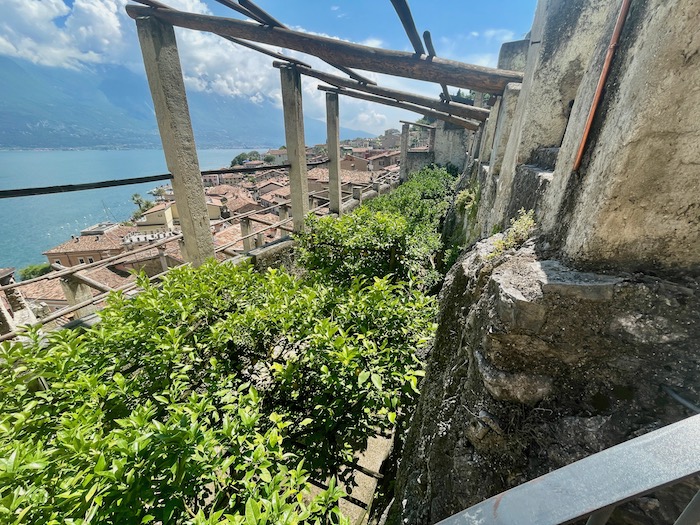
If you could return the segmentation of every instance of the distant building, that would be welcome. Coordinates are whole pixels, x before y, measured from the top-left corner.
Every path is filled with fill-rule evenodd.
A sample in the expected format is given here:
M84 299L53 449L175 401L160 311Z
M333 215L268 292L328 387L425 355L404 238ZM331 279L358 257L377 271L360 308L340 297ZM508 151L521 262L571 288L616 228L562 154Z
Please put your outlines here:
M144 212L141 218L135 223L138 229L138 232L148 234L162 232L172 232L175 228L176 213L172 202L161 202Z
M133 227L106 222L92 226L81 231L81 236L72 236L71 240L65 242L42 253L47 257L49 263L56 263L66 266L71 266L96 262L121 253L126 249L122 242L124 237L137 230Z
M340 160L340 168L344 170L361 171L369 171L369 162L367 159L348 154L347 154Z
M272 164L284 164L288 163L287 149L271 149L266 152L264 156L271 156L275 158Z
M388 151L370 157L367 159L370 163L368 169L371 171L379 171L384 168L391 165L396 164L400 159L400 151Z

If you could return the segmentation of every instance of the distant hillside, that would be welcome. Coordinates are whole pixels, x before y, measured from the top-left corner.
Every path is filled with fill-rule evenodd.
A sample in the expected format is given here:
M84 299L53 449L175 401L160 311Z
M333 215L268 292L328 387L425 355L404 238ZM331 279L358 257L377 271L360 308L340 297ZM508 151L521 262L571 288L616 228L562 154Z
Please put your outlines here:
M150 94L145 78L119 66L100 66L90 70L76 71L40 66L24 61L0 56L0 148L93 148L97 147L118 148L151 147L160 145ZM257 104L241 98L233 98L209 93L189 92L188 98L196 141L199 147L216 147L241 148L267 146L277 147L284 143L283 113L269 101ZM325 123L308 118L305 122L307 144L325 143ZM374 135L366 132L341 128L342 139Z

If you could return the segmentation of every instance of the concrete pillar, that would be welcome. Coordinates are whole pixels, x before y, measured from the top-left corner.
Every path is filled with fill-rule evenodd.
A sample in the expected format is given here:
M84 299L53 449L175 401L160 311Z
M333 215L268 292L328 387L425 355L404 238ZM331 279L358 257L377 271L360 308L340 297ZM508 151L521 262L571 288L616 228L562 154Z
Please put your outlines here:
M265 235L263 231L262 231L257 234L256 239L256 247L260 248L260 247L264 246L265 242Z
M360 204L362 202L362 198L363 188L360 186L353 186L352 191L353 199L357 200Z
M243 241L244 251L247 252L254 248L254 241L252 236L250 236L251 230L251 222L249 218L245 217L245 218L240 219L240 223L241 235L243 237Z
M436 142L436 135L437 131L435 127L434 127L429 130L429 137L428 141L429 151L433 151L435 150Z
M14 320L7 309L5 308L4 304L0 299L0 335L8 333L14 331L16 327Z
M404 123L402 126L400 152L400 179L402 182L408 180L408 160L409 138L409 133L410 125Z
M492 113L490 118L494 118L496 123L493 139L493 144L491 150L489 164L491 173L496 175L500 172L506 148L511 131L522 84L518 83L510 83L506 85L503 96L498 104L498 114Z
M158 248L157 246L159 261L160 262L162 271L164 272L168 271L168 266L167 259L165 255L165 249L163 246L159 246Z
M281 75L281 85L285 130L287 153L290 165L289 173L292 207L293 227L294 231L302 231L304 227L304 220L308 210L308 185L303 117L301 82L299 73L293 67L282 67L280 71Z
M184 259L194 266L199 266L207 259L214 256L213 240L210 231L203 186L192 129L177 46L173 27L163 23L154 18L141 18L136 20L138 35L163 147L167 166L173 177L172 186L180 218L180 226L184 239Z
M92 299L92 288L83 282L70 275L59 279L64 294L69 305L73 306L88 300ZM90 304L74 312L74 318L82 318L99 310L95 304Z
M14 325L19 326L33 324L37 322L36 317L27 303L18 286L17 287L4 291L11 310L13 314ZM7 284L11 284L15 282L14 278L11 278Z
M341 215L341 207L342 202L341 193L340 161L339 138L339 103L337 94L328 92L326 96L327 139L327 147L329 159L329 185L330 213Z
M530 39L525 39L521 40L503 43L500 49L497 67L500 69L515 71L524 71L526 66L528 52L530 45Z

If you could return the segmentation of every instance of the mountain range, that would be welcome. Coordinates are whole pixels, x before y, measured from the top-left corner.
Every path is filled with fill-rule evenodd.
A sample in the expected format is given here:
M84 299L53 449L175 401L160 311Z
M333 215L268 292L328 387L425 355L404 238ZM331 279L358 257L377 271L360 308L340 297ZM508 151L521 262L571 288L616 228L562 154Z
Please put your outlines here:
M37 65L27 61L0 56L0 149L17 148L25 149L40 148L146 148L161 147L151 97L145 77L119 65L100 65L78 71ZM278 147L285 143L282 111L269 100L256 103L241 97L230 97L208 92L188 91L188 101L196 142L199 148L239 148ZM325 122L306 118L305 129L307 144L323 143L326 139ZM341 128L341 138L370 137L375 135L363 131Z

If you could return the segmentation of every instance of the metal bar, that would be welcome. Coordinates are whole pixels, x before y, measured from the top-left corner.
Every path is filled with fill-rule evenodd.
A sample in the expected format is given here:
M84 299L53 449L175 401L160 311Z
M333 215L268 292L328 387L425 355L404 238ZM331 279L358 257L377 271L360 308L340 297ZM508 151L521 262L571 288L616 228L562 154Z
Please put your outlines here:
M438 79L452 86L500 95L509 82L522 82L524 73L491 68L434 57L429 60L411 53L371 47L281 28L265 28L258 24L230 18L184 12L173 9L153 9L136 5L126 5L126 11L129 16L136 19L151 16L175 26L230 36L291 49L316 56L323 60L386 74L434 82Z
M597 453L493 497L440 522L443 525L454 525L468 523L481 523L485 525L519 525L523 523L536 523L540 525L550 525L571 523L601 508L620 504L691 477L700 473L700 415L696 415ZM691 512L695 512L700 503L694 500Z
M676 521L675 521L674 525L697 525L700 521L700 490L693 498Z
M675 400L690 410L696 413L700 413L700 407L689 401L681 396L672 389L666 385L662 385L662 389L670 396Z
M287 62L307 67L311 67L309 65L302 61L264 48L241 39L224 35L218 35L233 43L267 55Z
M318 86L318 90L335 93L385 105L396 107L427 116L433 117L456 125L472 131L479 129L479 123L420 106L413 104L403 102L399 102L391 99L367 94L360 92L338 88L330 88L323 86Z
M418 33L409 7L406 0L391 0L391 2L398 15L408 37L417 55L425 54L422 42Z
M593 513L589 518L586 523L586 525L605 525L608 521L613 512L616 507L615 505L599 510Z
M432 38L430 32L426 30L423 34L426 46L428 50L428 56L433 57L437 56L433 45ZM451 102L451 97L447 85L444 83L440 83L443 92L442 95L442 100L448 103Z
M245 9L252 13L256 16L263 20L264 24L274 27L286 27L282 23L277 20L271 15L255 4L251 1L247 0L238 0L238 3Z
M126 179L112 180L77 184L61 185L42 187L20 189L0 190L0 199L30 196L72 192L129 185L139 184L164 180L172 180L172 174L157 175Z

